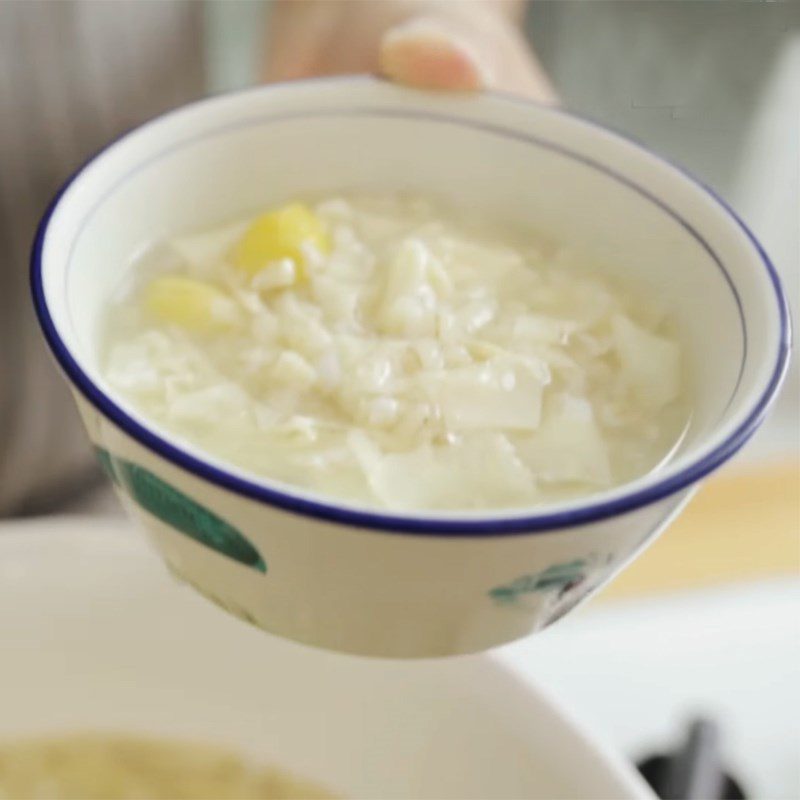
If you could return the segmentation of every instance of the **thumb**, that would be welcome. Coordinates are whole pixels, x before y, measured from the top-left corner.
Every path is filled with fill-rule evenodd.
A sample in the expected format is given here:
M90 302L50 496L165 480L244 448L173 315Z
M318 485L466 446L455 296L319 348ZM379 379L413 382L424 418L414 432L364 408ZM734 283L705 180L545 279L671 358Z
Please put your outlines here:
M383 73L396 82L420 88L459 91L472 91L486 88L491 82L488 65L483 62L479 53L446 21L431 17L424 16L414 18L391 29L382 37L380 53L380 65Z
M510 19L492 14L474 18L463 15L417 15L384 33L380 47L380 67L384 75L399 83L425 89L456 91L475 91L487 88L495 88L528 96L542 102L557 103L555 92L524 39Z

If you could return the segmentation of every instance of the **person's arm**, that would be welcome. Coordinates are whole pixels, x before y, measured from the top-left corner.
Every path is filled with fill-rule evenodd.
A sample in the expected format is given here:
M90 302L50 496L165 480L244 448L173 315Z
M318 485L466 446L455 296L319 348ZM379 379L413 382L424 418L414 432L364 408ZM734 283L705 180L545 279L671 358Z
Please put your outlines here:
M555 92L520 30L525 3L520 0L277 0L270 26L265 75L268 81L357 72L379 72L398 82L423 88L449 90L472 90L496 88L550 103L556 102Z

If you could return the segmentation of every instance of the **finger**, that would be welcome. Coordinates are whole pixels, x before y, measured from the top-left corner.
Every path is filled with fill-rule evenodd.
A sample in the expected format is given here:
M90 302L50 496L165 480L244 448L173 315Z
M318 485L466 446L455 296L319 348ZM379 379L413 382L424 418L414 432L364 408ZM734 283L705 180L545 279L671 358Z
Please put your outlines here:
M493 88L527 96L544 103L557 103L556 94L525 40L511 19L476 6L468 7L459 4L446 4L440 7L440 13L417 16L389 30L382 39L380 51L380 70L392 80L418 88L463 91Z
M382 39L380 54L381 71L388 77L399 83L425 89L460 91L472 91L482 89L489 85L491 80L487 67L470 45L446 24L434 18L421 17L406 22L390 30Z

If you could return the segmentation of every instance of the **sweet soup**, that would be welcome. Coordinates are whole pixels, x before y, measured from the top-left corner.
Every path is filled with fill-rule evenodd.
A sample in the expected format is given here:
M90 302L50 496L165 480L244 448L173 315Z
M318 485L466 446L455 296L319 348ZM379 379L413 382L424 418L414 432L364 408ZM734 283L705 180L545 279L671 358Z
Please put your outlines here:
M104 331L103 365L107 382L139 412L171 435L247 471L358 504L403 510L499 508L548 503L605 490L655 469L675 448L688 419L677 334L657 302L558 248L477 228L421 199L389 196L324 200L312 205L292 203L243 222L160 243L135 265L128 285L112 306Z
M248 764L234 753L216 746L130 736L91 734L80 734L61 738L31 740L0 744L0 800L110 800L114 798L132 798L152 800L314 800L334 797L321 789L281 771Z

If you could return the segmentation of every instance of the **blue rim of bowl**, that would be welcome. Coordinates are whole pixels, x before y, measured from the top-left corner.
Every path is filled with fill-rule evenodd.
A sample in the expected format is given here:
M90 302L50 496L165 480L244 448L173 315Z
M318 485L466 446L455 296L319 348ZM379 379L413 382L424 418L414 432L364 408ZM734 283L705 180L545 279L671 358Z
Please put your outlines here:
M787 370L791 345L791 325L788 306L777 271L758 240L732 208L713 190L679 166L656 154L629 136L598 122L562 108L544 105L501 92L486 92L493 98L518 105L534 105L551 113L562 115L603 131L646 153L701 189L727 214L755 248L774 290L779 319L779 344L775 366L766 387L743 422L717 447L679 472L621 496L592 502L591 496L579 507L514 515L469 518L425 517L421 515L388 514L309 499L241 477L198 458L163 438L130 416L99 388L81 368L59 336L47 306L42 278L42 252L49 223L66 191L94 161L130 134L190 107L212 102L221 96L202 99L161 115L117 137L82 164L60 187L45 211L36 231L31 254L30 279L35 310L47 342L62 369L88 402L138 443L199 478L241 495L293 513L335 523L380 532L435 536L489 536L543 533L589 524L625 514L670 496L695 484L737 453L759 427L780 387ZM301 84L375 81L372 76L346 76L305 80ZM234 93L263 92L290 85L282 83ZM592 162L614 178L623 177L596 162ZM654 197L628 180L623 180L648 196ZM454 117L455 124L470 124Z

